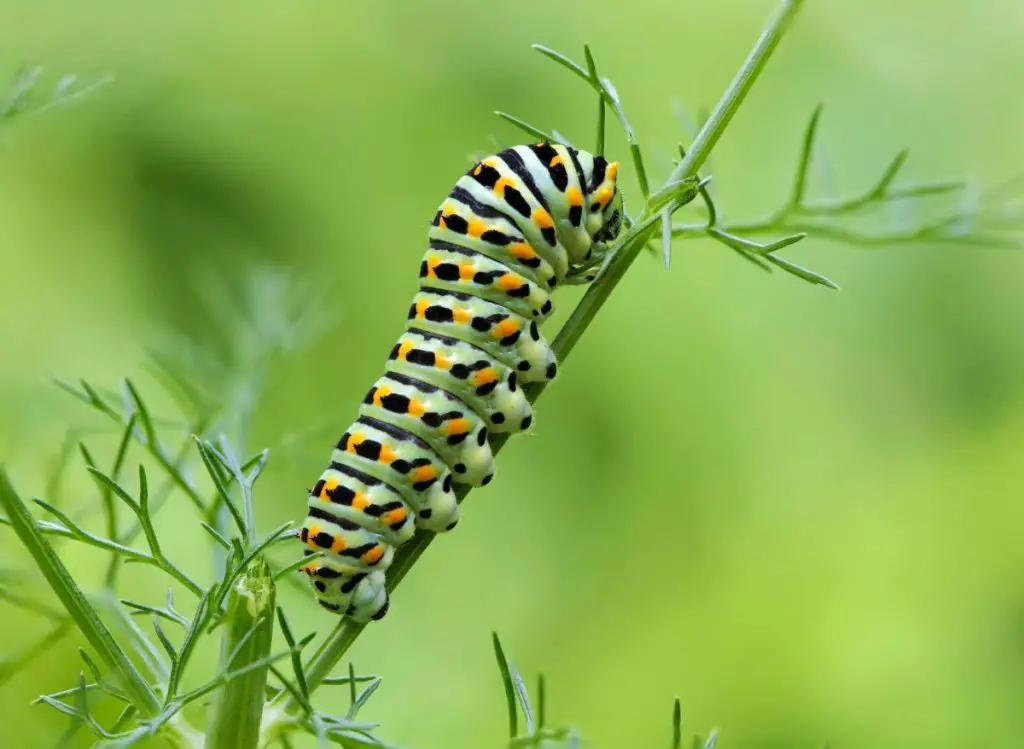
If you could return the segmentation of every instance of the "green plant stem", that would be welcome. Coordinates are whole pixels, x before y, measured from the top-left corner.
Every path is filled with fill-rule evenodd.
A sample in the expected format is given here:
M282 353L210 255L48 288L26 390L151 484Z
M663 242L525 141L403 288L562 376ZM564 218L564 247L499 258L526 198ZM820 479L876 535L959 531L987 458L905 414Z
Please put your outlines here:
M666 186L697 174L764 68L779 42L789 28L803 4L803 0L784 0L779 7L719 103L698 134L691 147L666 182ZM648 241L658 230L657 223L652 223L626 237L603 275L589 287L583 298L557 336L552 347L559 361L564 361ZM306 677L310 690L318 686L344 656L366 626L343 618L307 664ZM398 551L387 575L387 587L390 593L397 586L433 540L434 534L422 531ZM527 389L528 398L532 404L544 392L545 384L537 384ZM492 440L492 451L498 453L508 437L501 434ZM652 214L646 207L633 228L642 227ZM461 502L469 492L469 487L460 487L457 496ZM281 696L281 701L291 701L291 696ZM287 702L281 706L287 709L292 706Z
M220 669L224 672L267 658L270 654L274 620L275 590L268 564L259 556L250 565L240 580L234 585L227 602L228 620L221 643ZM259 739L268 665L227 684L218 692L207 730L205 749L255 749Z
M783 0L724 95L704 124L686 154L666 182L671 182L695 175L707 159L783 37L788 31L803 5L805 0Z

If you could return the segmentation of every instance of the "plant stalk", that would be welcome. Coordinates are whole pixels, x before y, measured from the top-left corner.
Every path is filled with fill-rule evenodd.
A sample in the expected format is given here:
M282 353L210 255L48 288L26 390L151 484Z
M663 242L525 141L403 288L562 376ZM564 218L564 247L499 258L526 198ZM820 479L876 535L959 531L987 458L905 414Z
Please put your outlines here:
M270 654L274 626L275 588L269 567L263 557L257 557L237 582L228 597L226 630L221 642L220 668L225 672L267 658ZM264 705L268 665L230 682L219 690L207 727L205 749L257 749Z

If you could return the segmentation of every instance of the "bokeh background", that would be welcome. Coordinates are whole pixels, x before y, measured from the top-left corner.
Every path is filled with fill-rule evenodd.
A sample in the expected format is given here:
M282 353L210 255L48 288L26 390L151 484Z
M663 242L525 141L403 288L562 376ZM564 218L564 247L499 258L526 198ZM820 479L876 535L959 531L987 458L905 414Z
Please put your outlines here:
M672 697L680 696L687 729L719 727L731 747L1017 747L1024 732L1024 335L1024 255L1007 251L928 247L858 250L811 239L787 253L840 282L840 294L755 270L717 244L679 244L671 272L650 256L637 262L538 406L538 428L503 451L497 483L472 496L459 531L435 544L399 590L392 615L366 633L352 653L358 669L386 677L363 717L380 721L385 739L422 749L501 746L505 707L489 640L495 629L528 679L546 673L551 720L578 726L595 747L668 746ZM117 80L76 105L10 124L0 145L0 450L24 494L41 494L68 429L103 424L47 381L53 374L111 385L127 374L161 402L143 367L146 349L169 327L202 338L213 314L204 299L266 267L311 285L329 324L302 349L278 352L247 445L273 449L256 508L263 528L301 517L304 496L401 327L430 216L471 157L520 138L490 113L502 108L584 144L592 142L594 99L577 81L528 48L538 41L580 58L586 41L621 92L656 178L681 134L672 101L698 110L714 103L759 32L771 0L356 4L339 2L155 3L10 0L0 5L0 62L5 71L26 63ZM730 217L755 217L786 196L803 123L819 100L832 183L842 192L871 182L898 147L911 146L908 174L921 179L964 175L991 185L1023 170L1024 8L1014 0L820 0L809 5L713 156L717 192ZM29 699L72 683L79 668L72 636L0 686L5 747L51 747L67 724ZM173 505L162 526L167 545L203 575L206 547L187 508ZM4 606L0 651L15 654L46 630L38 616ZM288 586L280 593L304 632L333 624L308 598ZM97 501L77 463L60 500L79 510ZM159 601L164 580L138 572L126 578L125 596ZM68 547L65 558L88 580L99 577L103 557ZM0 557L5 570L25 570L12 533L2 531ZM216 663L211 645L189 677L197 683ZM612 130L611 153L627 157L621 136ZM561 296L559 324L577 293Z

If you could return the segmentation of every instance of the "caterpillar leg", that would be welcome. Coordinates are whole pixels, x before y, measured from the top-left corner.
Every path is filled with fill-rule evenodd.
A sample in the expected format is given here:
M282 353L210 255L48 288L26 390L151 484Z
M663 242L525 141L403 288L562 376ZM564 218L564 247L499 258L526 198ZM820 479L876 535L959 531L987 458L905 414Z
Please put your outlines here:
M567 285L584 285L592 283L603 276L611 262L618 254L619 250L615 249L598 254L596 253L587 263L574 267L562 282Z
M568 286L589 284L596 280L604 271L611 259L613 253L610 253L606 256L596 258L586 264L574 267L566 276L563 283Z

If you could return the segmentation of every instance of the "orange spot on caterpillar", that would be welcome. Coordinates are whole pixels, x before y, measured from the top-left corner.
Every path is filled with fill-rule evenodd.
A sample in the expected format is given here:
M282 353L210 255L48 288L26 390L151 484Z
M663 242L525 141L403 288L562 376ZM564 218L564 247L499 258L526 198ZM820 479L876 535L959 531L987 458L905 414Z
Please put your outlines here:
M437 266L441 264L442 260L435 256L431 256L427 258L427 272L429 278L436 278L436 270Z
M369 564L373 564L379 561L384 556L384 547L378 544L363 554L362 560Z
M549 168L553 168L559 164L564 165L564 161L561 155L556 155L550 160L549 164Z
M530 260L536 257L536 252L528 244L522 243L517 243L509 246L509 252L512 257L519 260Z
M489 229L484 222L475 219L468 222L467 233L470 237L478 238Z
M570 206L583 206L583 197L579 188L574 185L569 187L566 192L566 195Z
M595 202L603 209L607 202L611 200L613 193L612 188L606 186L599 189L595 195Z
M469 323L472 319L472 315L469 311L462 308L457 307L453 309L453 318L457 324L464 325Z
M618 173L620 166L619 162L615 161L607 165L606 172L606 181L613 182L617 180Z
M439 228L447 229L446 218L457 214L457 209L450 207L450 203L446 202L447 207L442 206L442 212L439 221Z
M346 548L346 544L343 537L339 534L333 538L331 549L333 552L337 553L342 551Z
M476 266L471 263L459 263L459 272L460 280L464 282L472 280L476 272Z
M319 498L324 501L330 501L330 493L339 486L339 481L332 479L325 481L320 493Z
M498 379L498 372L493 368L488 367L474 373L473 378L473 384L478 387L482 385L490 384Z
M314 539L320 532L320 527L316 525L312 525L308 527L307 541L307 545L314 548L318 548L316 543Z
M516 275L511 273L506 273L497 279L497 285L499 289L506 292L515 290L520 288L524 285L522 279Z
M521 326L517 321L510 319L506 319L495 326L493 333L494 337L499 338L504 338L513 334L521 330Z
M404 521L408 514L404 508L399 508L385 513L383 518L386 525L392 525Z
M413 342L408 341L404 341L399 348L398 357L400 360L405 361L409 352L414 348Z
M417 483L431 480L437 476L437 470L431 465L417 467L412 473L412 479Z
M542 208L538 207L533 212L532 217L533 221L539 228L543 229L553 227L553 221L549 213Z
M443 370L447 370L451 368L453 364L452 360L440 353L435 353L435 367Z
M421 299L416 304L416 319L424 319L427 310L429 306L429 302Z
M506 187L515 188L516 186L515 181L507 177L500 177L496 182L493 189L494 193L501 197L504 197L504 192Z
M386 445L382 445L379 455L378 461L385 464L389 464L393 462L397 459L397 453L391 448Z
M423 402L415 399L410 399L409 401L408 414L415 417L422 417L426 412L426 408Z
M361 492L357 492L352 501L352 506L354 509L362 511L371 504L367 496Z
M445 424L445 433L449 435L454 435L463 434L467 432L472 428L469 420L465 418L457 418L449 421Z
M383 407L382 401L385 396L392 394L390 388L384 387L378 387L374 394L373 401L373 405L377 407Z
M361 433L353 433L350 437L347 446L347 452L355 454L359 445L365 440L365 436Z

